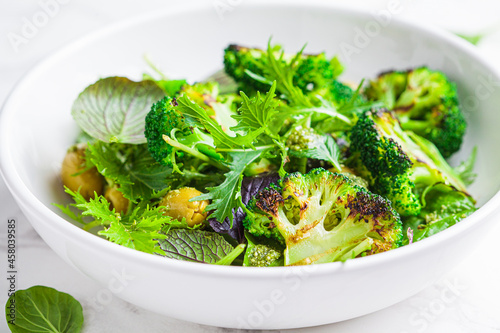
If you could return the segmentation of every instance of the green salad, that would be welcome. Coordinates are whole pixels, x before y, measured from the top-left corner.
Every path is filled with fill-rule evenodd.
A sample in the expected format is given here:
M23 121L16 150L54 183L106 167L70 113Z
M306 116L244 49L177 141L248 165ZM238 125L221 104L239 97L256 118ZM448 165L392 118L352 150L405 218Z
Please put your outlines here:
M459 150L467 125L459 104L456 86L444 73L424 66L407 70L391 70L354 84L339 79L344 68L338 59L324 54L286 53L281 46L269 44L266 50L230 44L224 51L223 69L204 81L171 80L157 71L137 82L121 77L104 78L87 87L74 102L71 113L82 130L63 160L61 174L65 190L74 202L68 205L55 204L68 216L82 224L83 228L120 245L167 258L210 264L266 267L312 264L347 260L391 250L431 236L455 224L476 210L475 201L466 189L475 179L473 168L476 150L458 167L451 167L446 159Z

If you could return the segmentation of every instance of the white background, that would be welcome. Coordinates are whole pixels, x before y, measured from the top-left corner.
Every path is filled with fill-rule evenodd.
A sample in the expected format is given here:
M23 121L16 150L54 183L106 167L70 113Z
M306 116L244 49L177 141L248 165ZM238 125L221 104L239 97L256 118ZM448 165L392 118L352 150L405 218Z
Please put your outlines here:
M471 255L440 281L407 300L379 312L349 321L320 327L295 330L289 332L409 332L496 332L500 330L500 261L498 257L498 236L493 232L485 236L482 246L471 250ZM137 1L71 0L56 0L24 1L0 0L0 104L5 100L17 81L35 64L55 50L79 37L112 23L160 8L177 5L178 1L156 0ZM0 234L2 249L0 256L0 271L7 272L6 241L7 219L15 218L17 225L17 262L18 270L17 289L25 289L34 285L46 285L71 294L84 305L85 323L83 331L87 333L170 332L234 332L229 330L183 322L142 310L115 297L98 309L91 305L103 288L74 270L56 256L38 236L18 208L2 181L0 179ZM467 34L486 33L486 37L478 44L478 49L500 69L500 2L493 0L466 1L462 0L402 1L404 10L399 15L403 18L441 27L450 31ZM362 7L374 12L386 8L389 1L370 0L346 1L340 1L350 7ZM238 10L238 4L246 0L210 0L214 5L214 10L230 6L232 10ZM7 273L0 274L0 307L7 301ZM9 332L2 313L0 321L0 332ZM495 230L500 233L500 226Z

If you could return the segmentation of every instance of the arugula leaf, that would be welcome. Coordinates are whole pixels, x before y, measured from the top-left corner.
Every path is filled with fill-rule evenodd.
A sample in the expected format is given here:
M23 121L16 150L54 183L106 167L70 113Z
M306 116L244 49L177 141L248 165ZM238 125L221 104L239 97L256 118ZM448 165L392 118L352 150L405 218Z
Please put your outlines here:
M264 76L259 75L248 70L244 72L255 80L262 83L271 85L273 81L276 81L278 91L285 95L291 106L304 106L308 107L313 106L313 104L308 97L304 95L303 91L292 82L295 74L295 67L302 55L305 46L288 62L284 60L285 53L282 50L278 59L269 40L266 55L267 61L258 62L254 63L264 72Z
M202 263L215 264L219 262L234 250L233 246L226 241L222 235L212 232L198 230L178 229L172 229L164 239L159 240L160 247L165 252L164 256L174 259L183 260ZM227 262L222 262L226 264Z
M153 103L162 98L165 94L154 81L147 81L135 82L123 77L110 77L99 80L85 89L74 102L71 113L80 128L94 138L106 142L117 142L135 144L146 143L144 135L145 118Z
M165 238L165 234L161 233L165 225L172 224L175 226L187 227L187 224L183 225L178 221L173 221L170 217L163 215L162 207L150 207L149 204L140 203L131 209L130 212L122 216L109 208L109 202L102 196L97 196L86 201L83 196L79 193L66 188L65 191L72 196L75 202L74 206L82 211L82 215L94 217L94 221L86 225L84 229L88 230L96 226L103 226L105 230L100 230L98 234L104 236L109 240L120 245L144 252L154 254L164 254L158 244L159 239Z
M233 217L232 209L235 209L240 206L241 198L240 190L243 177L243 173L247 165L256 160L265 150L249 150L247 151L237 151L229 152L228 154L233 160L229 166L230 171L226 173L224 182L218 186L206 188L209 192L192 199L193 201L198 200L213 200L207 207L206 210L215 210L209 217L217 218L217 221L223 221L228 218L232 225Z
M461 164L454 168L454 170L465 185L468 186L472 184L475 180L477 176L477 174L473 171L476 159L477 153L477 146L473 148L473 149L470 156L464 161Z
M254 133L255 138L267 128L273 118L278 112L275 108L279 105L279 101L275 99L276 82L274 82L270 89L264 97L261 96L259 91L254 98L250 99L243 91L240 94L243 100L242 105L238 110L240 114L231 116L238 121L238 124L230 129L234 131L243 131L247 133L255 132Z
M119 190L123 193L124 197L134 202L140 199L149 201L152 191L160 191L167 187L167 179L171 178L172 168L157 163L151 156L147 149L147 145L125 145L114 143L105 143L101 141L97 141L93 145L89 145L88 149L91 162L95 165L100 173L120 186Z
M5 306L7 323L12 333L48 332L53 333L77 333L81 332L84 320L82 306L77 300L67 293L60 292L55 289L43 286L34 286L24 290L18 290L9 297Z
M342 169L339 162L340 150L334 138L330 135L325 135L321 136L322 140L318 143L317 147L310 149L294 150L290 150L289 154L293 156L309 158L328 161L338 170L341 171Z
M422 200L425 205L417 216L408 217L404 219L404 230L411 228L413 231L413 242L421 240L448 228L457 223L477 210L475 207L474 201L469 195L443 183L438 183L426 189L422 195ZM406 235L403 243L408 244L409 240Z

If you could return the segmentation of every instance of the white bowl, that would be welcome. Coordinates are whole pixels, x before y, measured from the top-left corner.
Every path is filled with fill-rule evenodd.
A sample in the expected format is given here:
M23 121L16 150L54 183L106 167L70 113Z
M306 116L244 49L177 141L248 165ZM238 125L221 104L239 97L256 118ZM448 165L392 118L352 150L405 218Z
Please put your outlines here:
M4 106L0 123L0 150L1 166L6 184L33 226L51 248L76 269L100 283L121 298L146 309L176 318L210 325L241 328L295 328L330 323L363 315L387 307L416 293L439 278L459 262L479 242L492 223L500 205L498 190L500 182L498 145L500 141L498 104L500 100L495 83L500 77L475 51L471 45L451 35L395 20L388 7L386 14L376 17L368 13L345 10L324 2L288 2L286 6L270 1L264 3L228 2L228 7L214 7L211 2L205 6L158 13L116 25L77 41L48 58L31 71L17 86ZM471 190L481 208L462 222L432 237L406 247L368 257L337 263L300 267L254 268L212 266L172 260L139 252L111 243L75 226L51 204L68 200L57 177L64 154L76 136L77 127L69 114L72 102L83 88L100 77L119 75L137 78L147 68L143 60L145 53L173 78L201 79L221 67L222 50L230 43L264 47L270 35L289 51L296 51L307 41L307 52L326 51L330 55L339 54L347 69L343 78L357 80L363 77L372 77L382 70L426 65L443 71L457 82L469 123L466 141L457 159L464 158L475 144L479 147L476 169L479 175Z

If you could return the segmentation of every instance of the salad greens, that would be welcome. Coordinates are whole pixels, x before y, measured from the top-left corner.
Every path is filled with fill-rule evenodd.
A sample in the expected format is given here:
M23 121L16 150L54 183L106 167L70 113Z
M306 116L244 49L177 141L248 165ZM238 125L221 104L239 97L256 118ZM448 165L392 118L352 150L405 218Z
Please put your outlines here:
M34 286L24 290L18 290L10 296L6 304L6 316L9 329L14 333L30 333L39 332L62 333L77 333L81 332L84 320L82 306L77 300L67 293L60 292L52 288L43 286Z
M344 69L338 58L324 54L285 53L280 46L269 43L266 50L230 44L224 51L224 69L202 82L170 80L160 73L160 80L148 75L138 82L119 77L101 79L84 90L73 104L72 113L82 132L68 152L77 163L63 165L63 171L72 173L76 184L65 184L65 191L75 201L67 206L56 204L64 213L82 224L85 230L96 230L97 234L117 244L148 253L175 259L212 264L253 266L295 265L341 261L387 251L430 236L455 224L475 211L475 202L465 188L475 180L473 169L476 152L454 170L445 159L459 149L466 127L455 86L444 73L423 67L410 70L385 72L378 77L352 85L338 79ZM88 179L90 170L95 170L103 185L92 187ZM81 193L95 193L90 199Z

